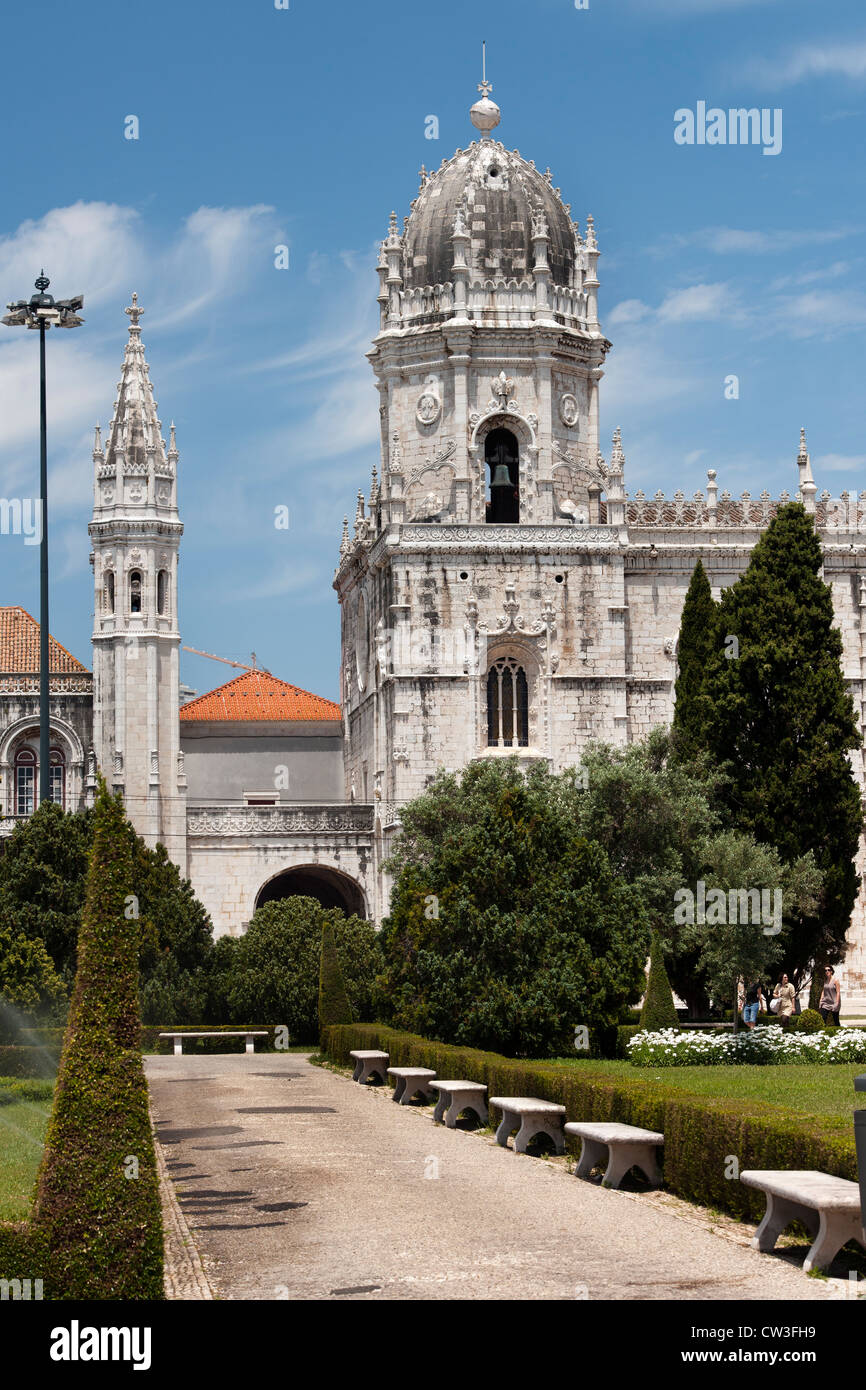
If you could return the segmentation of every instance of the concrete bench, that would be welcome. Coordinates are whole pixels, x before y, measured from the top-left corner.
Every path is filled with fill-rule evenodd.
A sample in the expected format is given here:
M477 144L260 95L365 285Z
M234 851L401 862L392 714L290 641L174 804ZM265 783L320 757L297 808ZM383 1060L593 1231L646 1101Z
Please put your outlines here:
M431 1087L440 1093L433 1115L434 1122L444 1122L447 1127L454 1129L461 1111L471 1109L482 1124L487 1124L488 1112L485 1099L487 1088L485 1084L462 1080L447 1080L445 1081L431 1081Z
M361 1084L365 1084L373 1074L378 1074L383 1084L387 1083L386 1071L390 1055L386 1052L371 1050L352 1050L348 1055L354 1059L354 1070L352 1079Z
M607 1164L603 1181L604 1185L616 1189L633 1166L642 1172L652 1187L660 1187L663 1176L658 1165L656 1151L664 1142L663 1134L616 1122L569 1122L564 1126L566 1135L581 1138L582 1148L575 1175L586 1178L607 1157Z
M496 1132L496 1140L502 1147L507 1147L509 1135L516 1129L517 1133L514 1144L515 1152L525 1153L530 1140L537 1134L545 1134L553 1141L557 1155L564 1152L562 1125L566 1110L563 1106L537 1098L517 1097L490 1097L490 1104L502 1111L502 1119Z
M173 1052L175 1056L183 1055L183 1039L204 1038L220 1038L245 1037L245 1053L255 1053L255 1037L268 1037L268 1030L245 1031L227 1031L219 1030L195 1032L188 1031L178 1032L160 1032L159 1038L173 1038Z
M394 1077L396 1082L392 1099L396 1103L407 1105L416 1094L422 1094L425 1099L433 1099L429 1084L436 1075L436 1071L424 1068L406 1067L388 1067L388 1074Z
M745 1185L765 1192L768 1207L750 1245L763 1252L772 1251L779 1236L790 1223L798 1220L815 1238L802 1267L808 1272L828 1266L846 1243L854 1238L866 1249L866 1233L863 1228L859 1185L855 1182L813 1170L745 1170L739 1176Z

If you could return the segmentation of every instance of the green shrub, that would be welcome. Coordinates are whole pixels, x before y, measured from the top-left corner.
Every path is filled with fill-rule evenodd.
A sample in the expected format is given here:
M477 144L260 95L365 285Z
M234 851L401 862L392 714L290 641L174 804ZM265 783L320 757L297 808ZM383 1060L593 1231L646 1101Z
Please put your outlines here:
M354 1017L372 1017L372 994L376 978L383 964L376 928L369 922L335 909L325 909L314 899L296 896L263 905L255 914L246 933L235 941L224 962L229 1016L233 1019L265 1018L288 1028L291 1039L314 1040L318 1037L318 1001L322 927L329 922L334 930L336 951Z
M637 889L615 873L603 847L575 831L577 789L569 772L555 777L542 767L523 775L516 757L494 762L481 759L457 774L440 773L421 796L401 809L402 830L388 867L395 876L390 912L381 930L386 963L380 1005L394 1025L459 1045L497 1048L522 1056L573 1054L575 1028L616 1028L621 1010L642 988L648 941L645 908Z
M647 981L645 997L640 1017L640 1025L644 1030L653 1032L663 1029L679 1027L679 1020L665 966L662 943L657 933L653 933L651 938L649 975Z
M380 1049L390 1052L390 1064L432 1067L442 1079L458 1077L479 1081L488 1086L488 1094L537 1096L566 1106L568 1120L619 1121L665 1134L663 1169L666 1187L683 1198L730 1212L738 1218L757 1221L763 1214L765 1202L760 1193L726 1177L728 1155L737 1154L741 1168L816 1169L857 1181L857 1164L853 1134L833 1134L820 1117L781 1115L762 1110L754 1101L693 1096L657 1080L614 1078L608 1072L593 1070L591 1061L571 1068L546 1063L515 1060L492 1053L433 1042L380 1025L351 1025L328 1029L327 1054L346 1066L350 1049Z
M78 941L78 969L45 1149L38 1179L31 1227L46 1247L50 1297L67 1300L154 1300L163 1298L163 1242L157 1173L140 1048L137 957L140 925L135 917L132 842L120 797L111 797L100 778L88 872L86 897Z
M627 1059L629 1055L628 1046L629 1042L638 1032L642 1031L642 1025L638 1022L618 1026L616 1031L617 1035L616 1039L615 1058L622 1059Z
M812 1033L820 1031L824 1028L824 1020L818 1011L810 1009L805 1009L796 1019L796 1025L797 1031L808 1033Z
M351 1007L339 963L333 925L329 920L322 925L318 1007L318 1017L320 1036L324 1036L324 1031L328 1026L353 1023Z

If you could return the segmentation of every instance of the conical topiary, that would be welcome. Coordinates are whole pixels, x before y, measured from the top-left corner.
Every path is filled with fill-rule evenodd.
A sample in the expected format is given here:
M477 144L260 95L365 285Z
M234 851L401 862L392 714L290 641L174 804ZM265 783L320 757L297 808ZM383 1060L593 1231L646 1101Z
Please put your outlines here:
M705 746L704 726L705 712L701 699L707 662L713 647L717 609L712 597L711 587L702 563L698 559L693 572L683 607L677 652L678 671L675 686L675 704L673 722L677 755L684 760L701 752Z
M327 920L323 923L320 964L318 1014L320 1034L323 1046L325 1030L329 1026L352 1023L353 1017L338 957L333 923Z
M148 1097L141 1056L138 993L138 912L133 875L132 840L120 797L112 797L100 777L88 871L86 896L78 942L78 967L50 1124L38 1180L33 1225L47 1250L49 1294L52 1299L97 1300L157 1300L163 1295L163 1240L157 1170L148 1110Z
M640 1018L640 1027L647 1031L656 1031L667 1028L678 1028L679 1021L665 965L661 940L657 933L653 933L651 938L650 965L645 996Z

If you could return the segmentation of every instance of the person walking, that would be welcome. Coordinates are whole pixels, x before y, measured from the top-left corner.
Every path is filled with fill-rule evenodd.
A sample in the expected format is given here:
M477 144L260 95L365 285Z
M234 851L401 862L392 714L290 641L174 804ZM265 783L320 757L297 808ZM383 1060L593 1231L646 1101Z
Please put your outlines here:
M745 992L745 1001L742 1012L743 1020L747 1028L754 1029L759 1011L765 1004L761 985L758 980L747 984Z
M841 1002L841 992L839 983L832 966L826 966L824 983L819 1004L819 1011L826 1026L829 1017L831 1022L836 1026L840 1026L839 1017Z
M774 1000L778 1000L777 1016L786 1028L790 1019L793 1015L795 1010L796 993L793 986L789 981L787 974L783 974L780 981L774 989Z

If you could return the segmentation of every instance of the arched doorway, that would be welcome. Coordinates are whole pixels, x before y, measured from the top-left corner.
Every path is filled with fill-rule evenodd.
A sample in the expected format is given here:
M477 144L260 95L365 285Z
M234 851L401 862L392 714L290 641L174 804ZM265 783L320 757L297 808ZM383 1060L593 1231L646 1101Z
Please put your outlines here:
M485 439L485 461L488 472L488 498L486 506L486 522L496 524L511 524L519 522L519 454L517 438L510 430L501 427L490 430Z
M315 899L325 908L339 908L348 914L366 918L367 914L363 893L357 883L347 875L330 867L319 865L306 865L299 867L286 869L267 881L259 891L255 904L256 909L269 902L277 901L294 896L305 896Z

